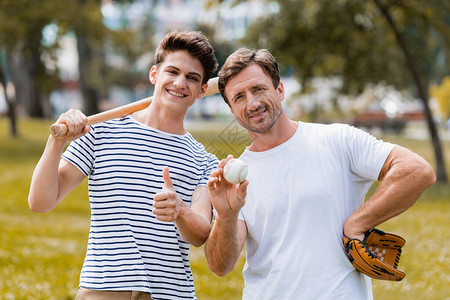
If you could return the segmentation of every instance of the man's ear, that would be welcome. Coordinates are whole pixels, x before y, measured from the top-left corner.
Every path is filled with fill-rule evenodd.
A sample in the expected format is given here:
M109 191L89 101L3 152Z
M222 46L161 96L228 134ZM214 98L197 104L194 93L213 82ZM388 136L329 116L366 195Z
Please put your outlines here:
M285 97L284 90L284 86L282 82L280 80L280 82L276 90L280 101L283 101Z
M154 85L156 84L157 74L157 69L155 65L153 65L150 70L149 73L149 78L150 82Z

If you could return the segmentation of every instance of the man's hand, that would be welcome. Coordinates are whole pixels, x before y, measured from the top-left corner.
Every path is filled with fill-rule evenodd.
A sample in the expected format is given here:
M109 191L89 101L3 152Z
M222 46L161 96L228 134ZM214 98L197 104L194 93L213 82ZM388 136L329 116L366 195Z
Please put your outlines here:
M164 182L163 190L160 192L155 194L154 199L153 207L154 207L152 211L155 215L158 220L169 222L175 221L181 213L183 207L188 207L177 195L170 177L169 170L168 166L163 168L162 174Z
M219 163L218 168L211 173L211 177L208 181L208 188L211 200L212 203L218 214L225 216L231 213L236 215L239 211L245 204L245 199L247 192L248 180L243 181L242 183L238 185L229 183L223 176L223 168L228 160L234 158L230 155L226 160L223 160Z

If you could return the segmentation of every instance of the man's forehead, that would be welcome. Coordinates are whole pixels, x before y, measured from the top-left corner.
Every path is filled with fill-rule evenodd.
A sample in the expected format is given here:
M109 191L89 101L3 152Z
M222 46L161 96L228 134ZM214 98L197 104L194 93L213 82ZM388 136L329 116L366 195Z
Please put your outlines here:
M225 90L236 92L239 90L255 86L262 85L266 83L271 83L271 79L263 70L260 66L256 64L252 64L241 71L237 74L231 77L226 86Z

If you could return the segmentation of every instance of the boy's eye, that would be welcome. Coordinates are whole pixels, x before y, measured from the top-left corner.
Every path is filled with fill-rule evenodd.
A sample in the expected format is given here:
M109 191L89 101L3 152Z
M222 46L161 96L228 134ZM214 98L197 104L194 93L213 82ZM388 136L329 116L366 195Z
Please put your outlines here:
M198 80L199 82L199 78L196 76L189 76L191 75L187 76L187 77L189 80L193 80L197 82Z

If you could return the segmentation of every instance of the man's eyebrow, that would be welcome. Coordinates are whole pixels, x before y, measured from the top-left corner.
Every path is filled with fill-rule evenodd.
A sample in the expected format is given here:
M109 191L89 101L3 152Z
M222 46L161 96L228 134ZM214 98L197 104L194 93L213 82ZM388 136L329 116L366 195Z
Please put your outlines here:
M252 86L252 90L262 89L266 89L264 88L268 87L264 84L254 84L256 85Z

